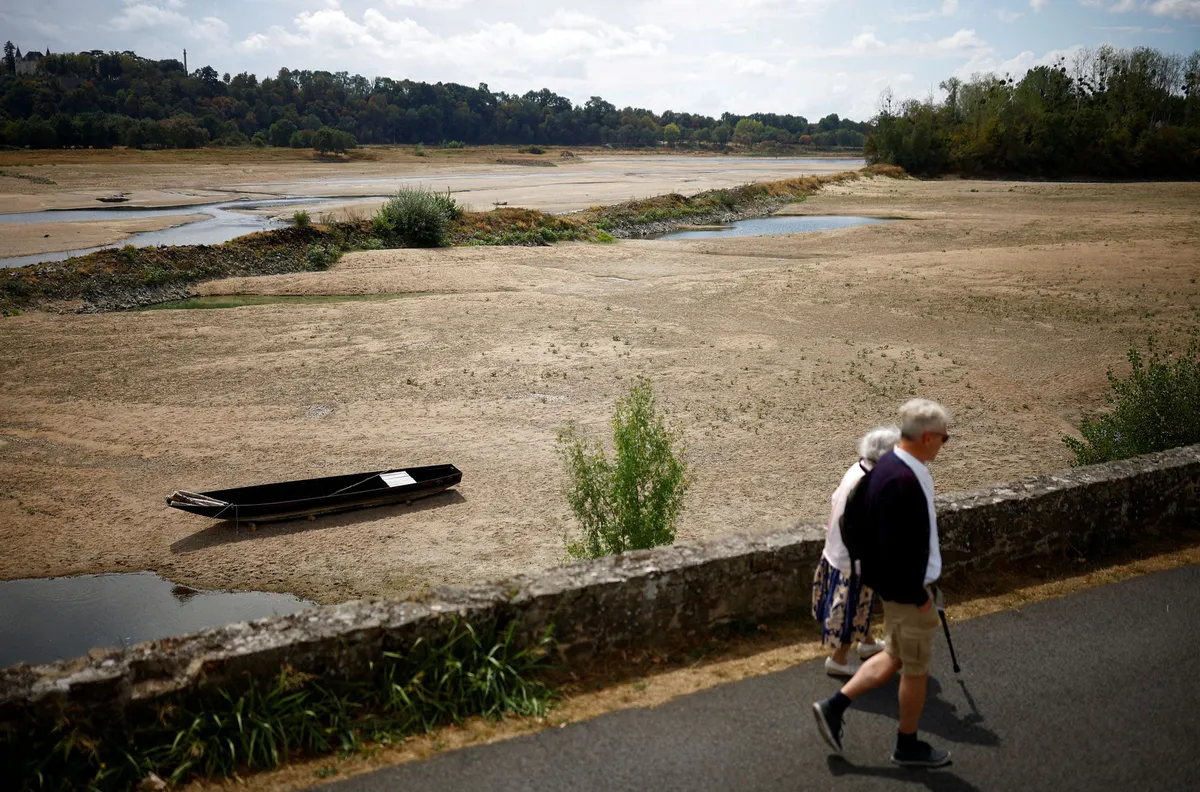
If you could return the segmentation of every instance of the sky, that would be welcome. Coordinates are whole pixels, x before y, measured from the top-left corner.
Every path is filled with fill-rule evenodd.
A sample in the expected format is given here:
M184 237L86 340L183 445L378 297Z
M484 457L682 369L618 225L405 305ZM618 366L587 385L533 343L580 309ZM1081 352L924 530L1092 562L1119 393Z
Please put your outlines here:
M707 114L767 112L799 114L814 120L830 113L862 121L876 114L881 93L889 87L897 98L939 96L938 84L947 77L990 71L1020 76L1029 68L1081 48L1109 44L1121 47L1145 46L1185 54L1200 49L1200 0L901 0L895 3L843 0L385 0L0 0L0 39L11 40L24 51L132 50L153 59L187 57L190 70L209 64L222 73L250 72L273 77L280 68L323 70L433 82L453 82L516 94L547 88L580 104L596 94L616 105Z

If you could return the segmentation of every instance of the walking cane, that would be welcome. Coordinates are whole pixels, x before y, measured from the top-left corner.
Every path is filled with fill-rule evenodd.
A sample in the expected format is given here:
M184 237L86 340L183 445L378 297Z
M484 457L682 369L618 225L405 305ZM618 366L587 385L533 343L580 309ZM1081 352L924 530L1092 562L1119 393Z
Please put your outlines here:
M935 588L935 605L939 615L942 624L952 660L953 669L956 674L961 673L961 669L957 661L944 609L942 593L940 588Z

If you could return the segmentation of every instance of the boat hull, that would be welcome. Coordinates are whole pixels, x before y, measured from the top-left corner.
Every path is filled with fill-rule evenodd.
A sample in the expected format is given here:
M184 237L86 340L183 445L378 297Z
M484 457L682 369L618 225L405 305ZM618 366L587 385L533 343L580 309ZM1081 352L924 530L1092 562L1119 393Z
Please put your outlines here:
M167 506L205 517L240 522L270 522L404 503L440 493L460 482L463 474L453 465L437 465L362 473L194 493L178 491L167 498Z

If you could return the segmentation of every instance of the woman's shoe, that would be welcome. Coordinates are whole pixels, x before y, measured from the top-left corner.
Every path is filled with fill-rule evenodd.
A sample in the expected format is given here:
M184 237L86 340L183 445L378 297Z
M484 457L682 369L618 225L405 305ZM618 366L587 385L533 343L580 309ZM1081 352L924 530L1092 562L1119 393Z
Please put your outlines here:
M877 654L885 649L885 643L883 639L879 639L871 644L858 643L858 655L861 660L865 660Z
M838 663L831 657L825 658L825 670L828 675L838 677L853 677L859 666L857 663L849 662L845 664Z

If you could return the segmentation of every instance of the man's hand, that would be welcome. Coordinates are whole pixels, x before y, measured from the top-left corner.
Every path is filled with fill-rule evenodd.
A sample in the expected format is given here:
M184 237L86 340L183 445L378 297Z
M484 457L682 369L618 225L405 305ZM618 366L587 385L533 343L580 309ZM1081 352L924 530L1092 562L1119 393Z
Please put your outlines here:
M933 603L933 597L929 597L924 604L919 607L919 611L923 613L928 612L931 607Z

